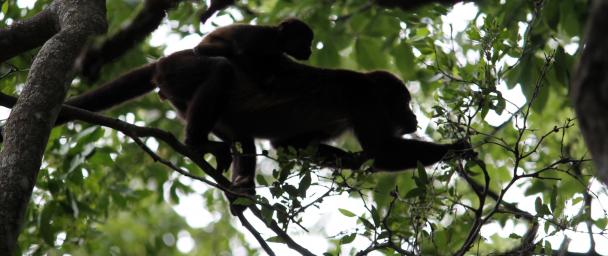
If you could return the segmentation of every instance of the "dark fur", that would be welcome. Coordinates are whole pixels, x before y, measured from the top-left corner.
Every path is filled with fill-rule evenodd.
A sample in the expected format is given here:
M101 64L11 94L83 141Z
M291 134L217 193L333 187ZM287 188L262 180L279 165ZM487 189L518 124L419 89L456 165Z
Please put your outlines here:
M203 38L200 44L195 47L193 51L202 56L220 56L228 58L231 62L235 64L248 74L250 78L265 89L274 76L274 72L277 68L277 63L284 53L300 60L307 60L311 54L311 46L314 34L311 28L306 24L300 20L293 18L284 19L278 26L266 26L242 24L236 24L218 28Z
M432 164L442 159L448 151L466 149L462 143L444 145L401 138L403 134L414 132L416 128L416 119L409 107L410 95L402 82L392 74L380 71L364 73L340 69L322 69L300 64L284 57L280 59L280 69L276 70L276 77L272 82L273 86L289 86L291 90L268 92L261 91L242 69L221 57L199 57L191 51L181 51L166 57L156 65L156 79L160 87L173 89L169 99L187 121L187 143L191 145L207 145L207 134L212 131L225 142L240 142L244 152L236 157L233 168L233 181L236 185L252 189L255 169L255 155L254 138L269 139L275 147L284 146L305 147L311 143L318 144L318 153L325 158L327 165L336 167L335 158L353 159L351 154L340 149L321 143L336 137L347 129L352 129L367 155L375 159L375 167L385 170L400 170L415 167L418 161L425 165ZM69 101L71 105L96 111L113 106L127 98L141 95L141 89L149 87L128 83L126 81L142 81L150 78L150 65L129 73L106 86ZM362 161L343 162L343 167L357 169ZM209 89L219 87L212 83L229 83L225 90ZM219 150L216 144L212 143L206 149ZM106 106L95 105L95 109L91 109L92 102L100 102ZM218 101L227 102L223 108L217 108ZM82 101L83 97L97 100ZM106 92L113 87L114 93Z

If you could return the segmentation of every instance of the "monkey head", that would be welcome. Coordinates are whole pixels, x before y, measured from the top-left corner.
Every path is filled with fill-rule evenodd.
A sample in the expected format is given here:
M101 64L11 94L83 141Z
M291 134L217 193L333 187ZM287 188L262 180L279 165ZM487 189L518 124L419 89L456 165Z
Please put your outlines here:
M415 132L417 128L417 119L410 107L411 96L404 83L397 77L390 72L382 71L375 71L367 73L367 75L374 83L377 89L380 101L384 103L384 107L386 112L389 116L393 124L393 128L394 136L399 136Z
M307 60L311 54L311 46L314 34L311 28L307 24L300 20L295 18L289 18L282 21L278 26L278 38L280 46L285 53L299 60Z

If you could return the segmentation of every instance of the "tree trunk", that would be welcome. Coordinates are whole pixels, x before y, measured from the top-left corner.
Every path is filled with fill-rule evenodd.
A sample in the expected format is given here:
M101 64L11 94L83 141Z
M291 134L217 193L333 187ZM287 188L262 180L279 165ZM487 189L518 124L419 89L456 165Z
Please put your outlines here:
M11 255L15 253L16 243L28 202L34 187L43 154L49 135L73 77L72 67L76 58L87 39L91 35L103 32L106 28L105 13L105 0L55 0L44 10L54 16L55 25L60 30L44 43L32 64L23 90L7 121L4 131L5 140L0 155L0 252L4 255ZM12 44L20 44L19 40L28 40L27 37L16 37ZM10 26L7 30L14 29Z
M582 56L574 77L571 90L571 94L583 136L591 153L594 162L597 168L597 176L606 184L608 184L608 117L607 113L608 107L608 35L605 30L608 25L608 1L602 0L594 1L588 21L585 33L586 39Z

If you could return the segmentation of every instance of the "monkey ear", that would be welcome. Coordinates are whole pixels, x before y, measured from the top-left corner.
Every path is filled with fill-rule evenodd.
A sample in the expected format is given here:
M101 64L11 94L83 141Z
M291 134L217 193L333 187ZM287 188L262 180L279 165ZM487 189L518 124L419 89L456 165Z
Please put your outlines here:
M291 17L283 20L279 23L278 28L279 32L283 31L284 32L288 27L299 24L306 26L304 22L296 18Z

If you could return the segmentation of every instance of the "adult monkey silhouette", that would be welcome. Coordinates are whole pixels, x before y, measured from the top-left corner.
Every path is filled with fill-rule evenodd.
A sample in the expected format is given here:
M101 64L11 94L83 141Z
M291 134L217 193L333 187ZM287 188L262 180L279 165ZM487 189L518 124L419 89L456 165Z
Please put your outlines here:
M217 109L223 109L226 101L225 92L232 83L233 71L232 62L239 66L256 84L263 85L274 78L273 72L278 66L277 60L285 54L304 61L310 57L313 32L304 22L294 18L287 18L275 26L235 24L219 28L210 33L192 50L180 51L161 59L156 63L151 63L133 71L111 82L92 92L68 101L77 106L84 106L93 111L107 108L109 102L124 102L134 95L144 94L154 88L150 78L171 82L158 83L160 99L168 99L179 111L180 115L186 122L186 144L202 153L212 152L216 157L219 171L227 169L232 161L228 144L201 139L200 133L192 119L201 116L209 116L211 120L215 120L218 113ZM193 104L199 104L201 95L205 95L208 108L188 107ZM60 117L57 122L62 123L67 121ZM219 55L226 58L212 58ZM125 88L124 84L133 84Z
M323 69L300 64L280 55L276 58L277 68L272 70L273 78L265 82L269 86L278 88L285 87L290 89L266 91L260 89L260 80L251 77L246 71L249 67L244 67L223 57L205 57L188 50L175 53L162 59L157 63L147 65L126 74L100 88L70 100L68 104L94 111L103 110L146 93L156 88L148 82L153 76L161 89L166 88L167 98L187 120L187 143L194 145L206 142L208 133L212 131L225 142L240 141L244 153L236 156L233 168L233 185L253 193L255 166L255 151L254 138L268 138L274 146L291 146L301 148L313 143L318 145L318 152L326 164L355 169L359 167L362 160L343 150L321 143L335 137L347 129L352 129L367 156L375 159L374 165L379 169L392 171L415 167L418 161L426 165L440 161L449 151L469 149L466 143L441 144L405 139L400 136L416 131L416 117L409 108L410 96L402 81L390 73L379 71L364 73L341 69ZM217 107L217 102L209 100L219 95L225 99L223 108ZM67 118L61 117L59 122L65 122ZM229 84L225 88L217 84ZM343 160L340 164L336 159Z
M179 102L180 96L169 99L180 113L191 113L188 125L193 133L199 133L195 140L205 140L210 130L226 142L241 142L243 153L237 155L233 167L233 185L253 192L255 165L255 151L254 138L270 139L273 146L291 146L301 148L313 143L318 144L318 154L324 158L327 165L338 165L335 159L345 160L343 167L357 169L361 163L352 154L321 142L335 137L347 129L352 129L367 156L375 159L374 166L379 169L392 171L415 167L418 161L425 165L440 161L449 151L466 150L470 147L465 143L441 144L405 139L400 136L416 131L416 119L409 107L410 96L401 80L387 72L378 71L366 73L340 69L322 69L301 64L281 56L280 67L270 85L280 87L288 84L291 89L274 92L264 92L237 66L233 65L233 86L228 87L225 95L227 104L223 110L209 106L204 93L201 98L184 97ZM152 73L164 73L164 77L179 71L179 76L192 83L190 89L204 88L216 80L204 79L209 75L218 73L199 71L214 69L215 58L200 57L190 51L182 51L165 58L176 62L171 65L159 65L155 71L146 66L129 73L109 84L67 102L71 105L95 111L102 110L120 103L128 98L134 98L155 88L144 83L128 83L150 79ZM175 81L158 79L159 83ZM183 88L187 89L186 85L178 85ZM91 106L93 102L102 103Z

